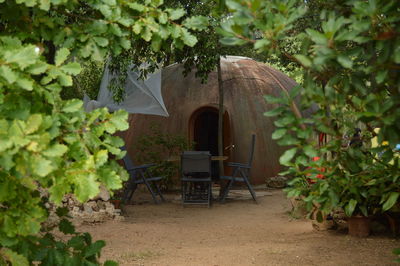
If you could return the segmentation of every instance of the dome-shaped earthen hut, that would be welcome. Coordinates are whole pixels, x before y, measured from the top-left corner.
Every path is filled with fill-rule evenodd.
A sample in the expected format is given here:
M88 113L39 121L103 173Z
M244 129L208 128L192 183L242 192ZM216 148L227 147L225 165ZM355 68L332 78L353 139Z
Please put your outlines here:
M251 173L251 182L255 184L264 183L266 178L276 176L282 169L278 159L284 150L270 137L275 130L274 119L263 115L267 111L274 107L265 101L264 95L280 95L282 90L289 90L297 84L282 72L276 70L265 64L243 57L229 56L221 59L221 65L224 95L224 148L234 144L234 149L226 148L225 153L229 157L228 161L239 162L247 162L251 141L251 135L256 134L256 142L253 163ZM199 150L209 150L213 153L217 153L218 111L218 80L216 70L210 74L207 83L203 84L195 75L194 71L184 77L182 73L183 67L177 63L163 69L162 76L162 92L165 104L170 115L166 117L138 114L130 114L130 128L125 135L128 151L131 155L135 154L135 144L140 136L147 133L152 122L158 123L165 132L187 136L189 141L195 141Z

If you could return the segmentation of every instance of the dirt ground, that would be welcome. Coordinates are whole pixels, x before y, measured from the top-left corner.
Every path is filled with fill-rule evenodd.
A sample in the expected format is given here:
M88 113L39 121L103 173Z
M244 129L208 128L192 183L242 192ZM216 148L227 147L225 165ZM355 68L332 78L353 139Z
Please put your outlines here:
M118 261L122 265L209 265L213 266L234 265L396 265L393 261L392 249L400 246L399 241L387 236L372 235L363 239L348 236L345 232L331 231L316 231L309 220L297 219L290 215L291 204L280 190L258 191L258 205L245 196L234 200L229 200L224 204L216 203L210 208L196 206L182 207L178 195L167 195L168 202L158 205L139 197L133 200L142 204L124 206L126 220L121 222L110 221L102 224L80 226L80 231L88 231L97 239L105 239L107 244L103 251L102 260L111 259Z

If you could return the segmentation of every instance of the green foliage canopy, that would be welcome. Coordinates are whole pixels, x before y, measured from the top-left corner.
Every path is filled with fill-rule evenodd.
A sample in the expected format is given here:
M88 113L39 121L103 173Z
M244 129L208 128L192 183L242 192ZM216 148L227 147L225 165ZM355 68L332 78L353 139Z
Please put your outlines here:
M400 10L397 1L376 0L360 1L355 0L319 1L274 0L268 1L253 0L245 2L237 0L227 0L226 3L233 16L220 26L223 36L222 43L233 45L245 43L253 43L255 49L262 52L279 54L301 66L304 72L304 80L301 91L298 87L289 93L283 92L281 98L267 97L268 102L280 103L280 107L265 114L279 118L275 123L278 129L273 136L282 145L291 146L281 157L281 163L289 167L286 173L297 177L292 181L288 196L299 196L306 201L310 209L317 208L327 214L334 208L342 207L349 216L354 213L368 215L377 211L387 211L398 203L400 183L400 161L393 148L400 142ZM344 136L353 134L354 127L361 127L361 147L345 146ZM292 54L282 47L291 37L301 41L301 48ZM316 133L324 133L329 136L326 144L320 148L313 137ZM311 23L307 17L309 8L319 9L318 17L312 16L317 21ZM319 108L305 118L302 114L309 113L315 103ZM316 179L322 168L326 179ZM376 147L372 146L373 137L378 138ZM322 157L317 161L311 161L314 156ZM310 184L309 179L315 180L315 184ZM294 104L299 97L300 103Z
M124 155L119 149L124 142L113 133L128 129L127 112L121 111L110 114L104 108L88 113L83 112L81 100L62 100L60 94L62 90L73 85L73 76L80 74L81 66L77 62L87 59L101 62L109 52L117 54L130 48L136 40L144 40L155 51L166 41L179 47L196 44L197 39L189 32L200 27L193 21L181 25L175 22L186 13L183 9L162 8L162 0L146 1L141 4L129 1L101 0L78 1L70 0L0 0L0 264L7 262L18 265L27 265L29 261L39 261L47 265L73 265L77 260L84 265L97 262L99 251L105 243L99 242L92 243L88 235L76 235L66 244L48 235L43 225L48 215L47 202L59 204L66 193L73 193L82 202L98 195L100 183L111 190L120 188L122 181L127 178L126 173L110 156L117 159ZM58 227L64 233L75 234L63 221Z

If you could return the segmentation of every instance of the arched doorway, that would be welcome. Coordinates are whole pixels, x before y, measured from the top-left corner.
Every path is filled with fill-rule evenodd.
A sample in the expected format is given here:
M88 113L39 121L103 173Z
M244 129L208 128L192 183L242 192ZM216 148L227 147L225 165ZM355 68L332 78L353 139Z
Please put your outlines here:
M214 107L210 106L205 106L207 107L202 107L193 112L190 118L189 125L190 140L195 143L194 148L196 150L210 151L210 153L214 156L218 155L218 109ZM229 148L231 144L231 132L229 116L227 112L225 112L223 122L223 146L228 148L224 150L224 155L229 157L230 155L231 149ZM212 170L214 178L218 178L219 174L218 161L212 163Z

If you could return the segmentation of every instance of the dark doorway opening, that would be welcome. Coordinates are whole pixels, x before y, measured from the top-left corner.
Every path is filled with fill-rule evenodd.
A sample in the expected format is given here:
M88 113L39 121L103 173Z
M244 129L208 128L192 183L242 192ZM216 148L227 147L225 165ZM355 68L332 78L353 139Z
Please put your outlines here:
M211 111L205 111L198 115L194 122L194 137L193 139L195 143L195 150L202 151L209 151L214 156L218 155L218 113Z
M203 107L195 111L192 115L189 122L190 127L189 131L190 133L190 137L195 143L194 149L200 151L210 151L212 156L218 156L218 109L210 106L206 106L208 107ZM223 143L225 147L231 144L230 124L229 117L226 111L224 115L223 136ZM212 175L213 179L219 179L219 161L212 161ZM224 150L224 155L230 157L230 149Z

